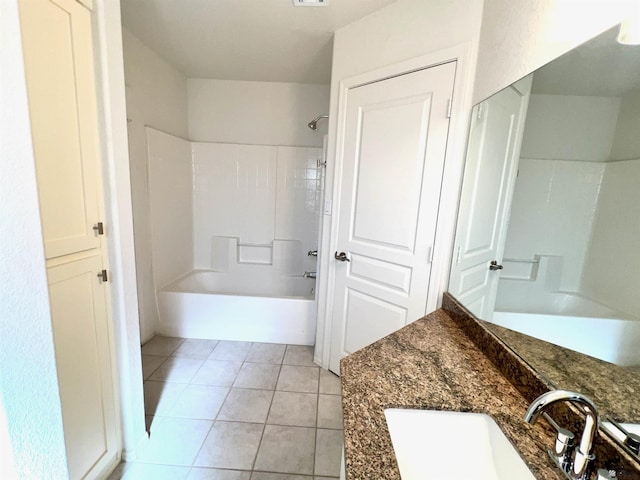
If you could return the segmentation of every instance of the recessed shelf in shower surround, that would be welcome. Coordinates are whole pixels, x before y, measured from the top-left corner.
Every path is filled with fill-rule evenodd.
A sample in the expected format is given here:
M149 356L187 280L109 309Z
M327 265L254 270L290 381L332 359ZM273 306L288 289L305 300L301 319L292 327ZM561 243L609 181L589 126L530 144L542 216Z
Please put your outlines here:
M272 265L273 261L273 244L242 243L237 243L237 257L238 263L242 263L266 265Z
M269 244L242 242L238 237L220 236L214 236L211 240L211 262L208 268L216 272L227 272L235 270L241 265L256 265L260 268L272 268L280 275L301 275L304 270L303 260L304 260L302 244L300 240L275 239Z

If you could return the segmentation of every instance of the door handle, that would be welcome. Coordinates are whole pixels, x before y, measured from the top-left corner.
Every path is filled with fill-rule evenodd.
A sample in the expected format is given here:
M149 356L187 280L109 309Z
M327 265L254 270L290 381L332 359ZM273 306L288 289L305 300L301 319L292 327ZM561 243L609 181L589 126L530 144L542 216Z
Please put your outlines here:
M489 268L491 271L502 270L503 268L503 266L502 265L498 265L497 261L493 260L495 261L491 261L490 264Z
M341 252L339 253L336 251L334 255L335 259L339 261L345 262L350 262L350 260L347 256L345 252Z

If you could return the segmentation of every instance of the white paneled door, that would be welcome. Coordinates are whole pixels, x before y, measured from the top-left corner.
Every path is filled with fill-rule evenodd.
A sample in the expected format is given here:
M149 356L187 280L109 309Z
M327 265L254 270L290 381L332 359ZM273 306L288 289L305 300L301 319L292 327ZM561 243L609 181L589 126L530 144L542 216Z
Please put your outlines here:
M513 193L526 114L531 87L531 77L527 77L491 97L475 107L471 121L463 186L460 203L449 291L479 318L489 320L494 308L506 236L511 200Z
M422 317L425 313L449 124L448 107L453 91L456 62L445 64L350 89L347 95L337 240L330 369L339 373L339 359Z

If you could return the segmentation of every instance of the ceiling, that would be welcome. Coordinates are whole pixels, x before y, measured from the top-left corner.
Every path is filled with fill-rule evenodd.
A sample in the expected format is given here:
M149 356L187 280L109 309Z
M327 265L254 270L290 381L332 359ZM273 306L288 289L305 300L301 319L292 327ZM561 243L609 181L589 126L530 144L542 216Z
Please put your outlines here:
M537 70L534 74L532 93L544 94L599 96L621 97L633 90L640 87L640 46L620 45L616 40L619 31L619 27L614 27Z
M333 31L393 2L396 0L330 0L327 7L294 7L292 0L121 0L123 26L189 78L200 78L311 83L330 83Z

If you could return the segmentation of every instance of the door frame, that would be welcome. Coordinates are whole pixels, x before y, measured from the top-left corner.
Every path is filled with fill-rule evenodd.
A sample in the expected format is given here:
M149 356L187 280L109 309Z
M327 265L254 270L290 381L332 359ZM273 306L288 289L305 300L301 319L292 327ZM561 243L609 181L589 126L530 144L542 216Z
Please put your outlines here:
M121 459L127 461L135 460L138 452L148 440L145 423L137 287L134 244L128 145L120 2L108 0L82 0L83 4L92 5L92 22L98 108L104 203L108 233L105 238L108 249L108 261L112 274L109 279L111 296L109 303L113 336L112 353L114 364L114 390L119 403L120 415L119 431L121 447Z
M448 284L462 174L464 166L466 139L471 107L473 78L475 71L475 54L477 47L476 42L467 42L462 44L340 80L337 87L337 108L332 104L330 115L328 155L325 189L325 207L322 222L322 237L320 243L318 265L318 303L316 339L314 361L326 369L329 365L331 334L334 322L332 312L335 284L335 263L331 257L337 246L338 216L332 213L340 210L339 201L342 187L343 151L345 136L347 96L350 89L453 61L458 62L454 84L451 117L443 175L431 275L427 300L427 311L438 308L442 301L442 295Z

